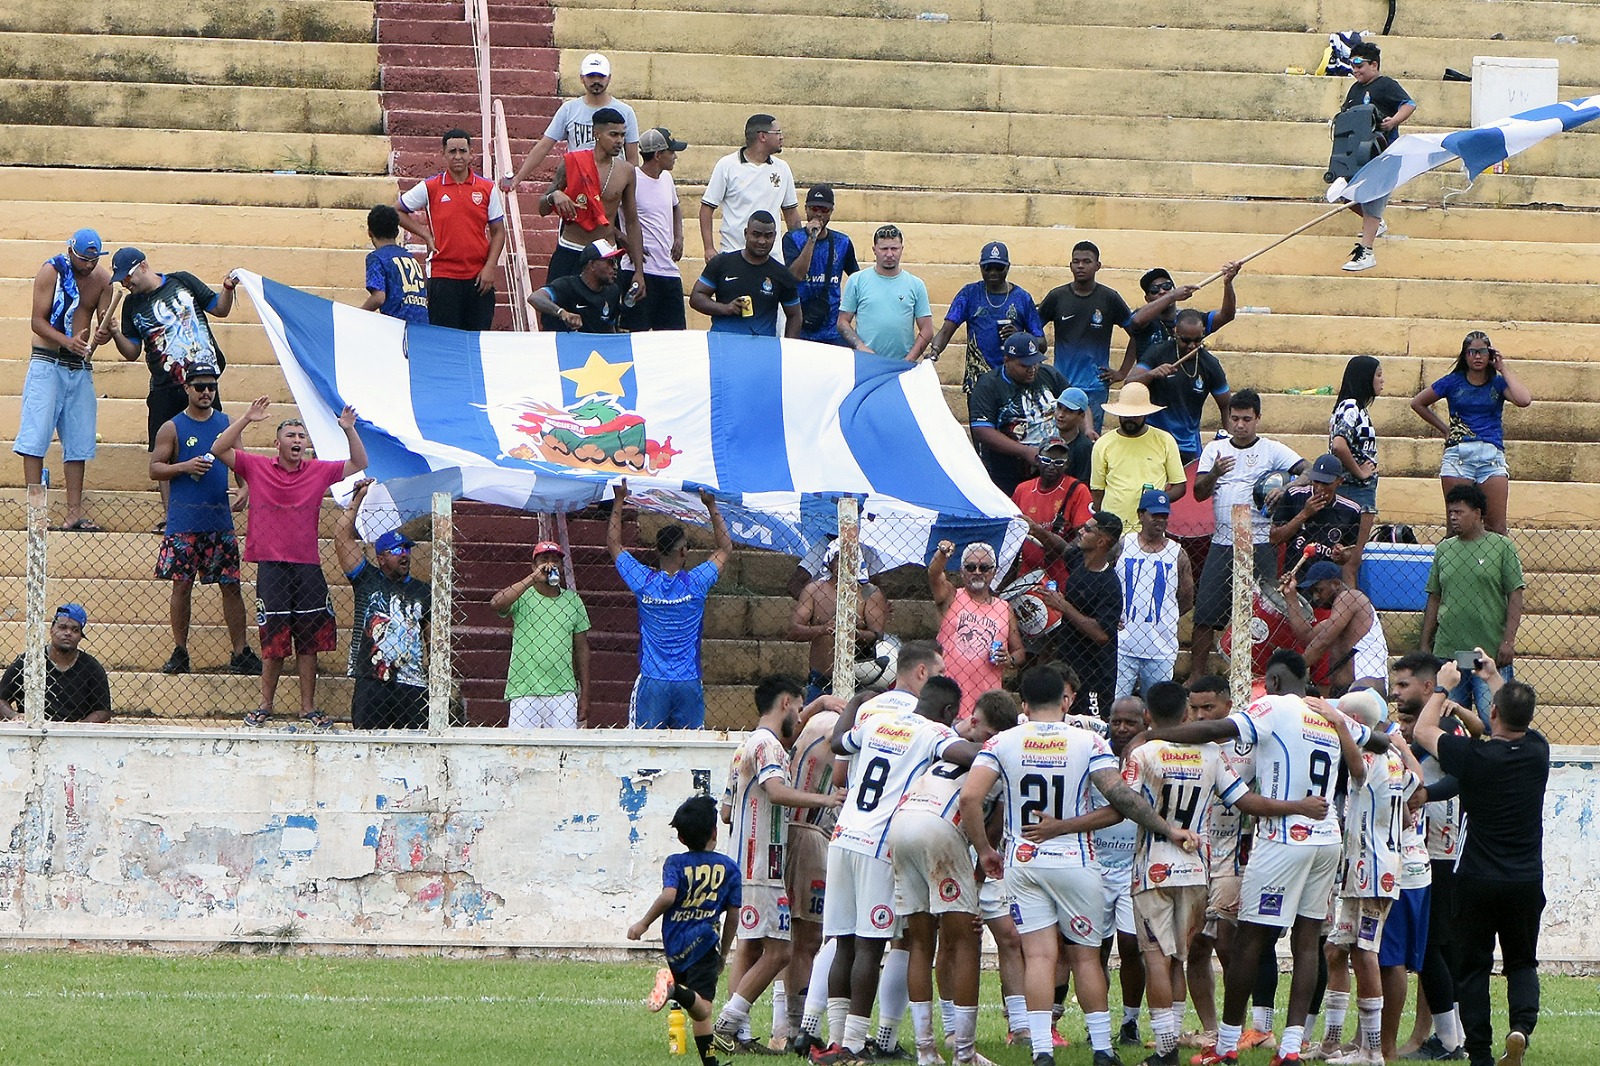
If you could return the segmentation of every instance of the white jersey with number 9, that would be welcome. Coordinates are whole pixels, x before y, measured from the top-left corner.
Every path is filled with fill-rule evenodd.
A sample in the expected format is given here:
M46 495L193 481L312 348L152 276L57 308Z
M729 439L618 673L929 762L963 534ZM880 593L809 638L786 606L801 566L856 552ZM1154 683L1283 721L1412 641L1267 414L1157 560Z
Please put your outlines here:
M1257 839L1294 845L1321 845L1342 843L1343 835L1337 811L1330 805L1341 753L1338 733L1331 724L1295 695L1267 695L1256 700L1243 712L1233 712L1226 720L1236 723L1241 741L1254 745L1256 789L1270 799L1293 801L1314 795L1330 800L1328 814L1319 821L1300 815L1258 819ZM1370 736L1368 728L1345 715L1345 722L1358 745L1364 745Z

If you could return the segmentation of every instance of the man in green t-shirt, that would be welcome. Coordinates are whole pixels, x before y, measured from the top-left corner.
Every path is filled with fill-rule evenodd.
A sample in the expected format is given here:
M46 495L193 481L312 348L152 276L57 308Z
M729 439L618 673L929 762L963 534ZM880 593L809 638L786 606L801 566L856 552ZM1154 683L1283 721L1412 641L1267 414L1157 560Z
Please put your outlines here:
M1447 658L1479 648L1492 657L1505 680L1512 680L1516 635L1522 618L1524 578L1518 550L1509 537L1489 531L1483 523L1488 501L1482 489L1473 483L1452 487L1446 494L1448 528L1451 535L1437 546L1425 589L1428 595L1421 636L1421 649ZM1486 723L1491 694L1485 682L1463 671L1463 679L1449 698L1466 706L1469 692Z
M533 548L533 567L528 576L494 594L490 604L500 616L512 618L512 648L505 695L510 704L510 729L553 728L581 728L587 725L589 705L589 651L586 633L591 628L587 610L577 593L563 586L564 551L558 543L538 542Z

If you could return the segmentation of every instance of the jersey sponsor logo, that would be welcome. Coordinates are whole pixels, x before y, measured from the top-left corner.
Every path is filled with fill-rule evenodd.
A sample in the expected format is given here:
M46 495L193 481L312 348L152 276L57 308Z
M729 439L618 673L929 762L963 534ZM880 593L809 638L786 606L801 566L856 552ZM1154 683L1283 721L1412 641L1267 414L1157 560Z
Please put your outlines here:
M1368 886L1369 882L1367 869L1363 860L1357 862L1355 869L1356 881L1359 888L1364 889Z
M1031 737L1024 739L1022 747L1025 752L1044 754L1061 754L1067 751L1067 740L1063 737L1047 737Z
M1076 915L1069 920L1069 927L1072 932L1079 936L1089 936L1093 931L1093 924L1089 918L1083 915Z
M888 905L880 904L873 907L869 913L869 921L874 928L880 930L889 928L894 921L895 916L892 908Z
M1379 929L1379 923L1377 918L1372 916L1362 916L1360 920L1360 928L1359 939L1369 941L1376 939Z
M1092 326L1096 328L1101 327L1104 321L1102 311L1097 309L1092 313L1091 320Z
M915 731L910 725L887 724L875 730L867 745L874 750L902 753L906 752L915 736Z
M1023 924L1023 920L1019 904L1012 902L1009 907L1009 912L1014 924L1019 927Z
M1288 830L1288 834L1290 838L1296 841L1305 841L1311 836L1311 828L1303 824L1296 823L1290 826Z
M760 919L759 910L753 905L745 905L741 910L741 915L740 919L742 927L746 929L754 929L757 925Z
M1018 844L1015 850L1015 858L1018 863L1027 863L1036 855L1037 849L1033 843L1025 841Z
M761 285L761 292L765 295L771 295L773 291L773 286L770 278L763 278Z
M961 896L961 886L952 878L945 878L940 882L938 891L941 899L946 902L953 902Z
M1260 896L1258 911L1263 916L1280 916L1282 912L1283 900L1283 893L1269 892L1263 892Z
M1388 893L1394 890L1396 880L1393 874L1386 872L1380 876L1379 886L1383 892Z
M1151 865L1149 872L1149 879L1152 884L1160 884L1166 881L1171 875L1172 869L1170 865L1159 863Z

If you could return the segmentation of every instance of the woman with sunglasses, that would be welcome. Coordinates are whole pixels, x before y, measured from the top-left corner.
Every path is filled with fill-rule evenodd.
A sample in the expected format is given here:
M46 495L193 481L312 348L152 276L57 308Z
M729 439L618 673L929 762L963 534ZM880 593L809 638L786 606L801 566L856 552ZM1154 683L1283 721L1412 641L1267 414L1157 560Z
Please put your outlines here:
M1466 334L1453 371L1421 390L1411 401L1411 410L1446 438L1440 476L1443 493L1459 485L1476 484L1483 489L1488 502L1484 525L1493 532L1506 534L1509 472L1505 456L1502 410L1507 399L1522 409L1532 404L1531 392L1517 378L1485 332L1475 331ZM1445 399L1450 420L1446 423L1433 409L1440 399Z
M1339 459L1345 471L1337 492L1361 506L1361 517L1357 540L1345 560L1346 581L1354 587L1363 547L1370 537L1375 518L1378 481L1378 445L1376 432L1369 413L1372 402L1383 391L1384 375L1379 359L1369 356L1354 356L1347 363L1329 426L1329 452Z

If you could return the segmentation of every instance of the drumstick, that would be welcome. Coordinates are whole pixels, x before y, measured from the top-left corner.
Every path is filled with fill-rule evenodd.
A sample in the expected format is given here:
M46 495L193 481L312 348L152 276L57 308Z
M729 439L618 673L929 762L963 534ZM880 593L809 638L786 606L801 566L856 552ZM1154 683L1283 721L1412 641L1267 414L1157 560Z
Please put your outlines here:
M116 314L125 293L121 288L115 291L112 303L105 314L101 317L100 322L102 325L108 321L112 320ZM91 357L97 345L93 343L91 334L90 353Z
M1290 578L1297 577L1299 572L1303 566L1318 554L1318 545L1314 544L1307 544L1303 552L1301 559L1297 561L1296 565L1290 570Z

